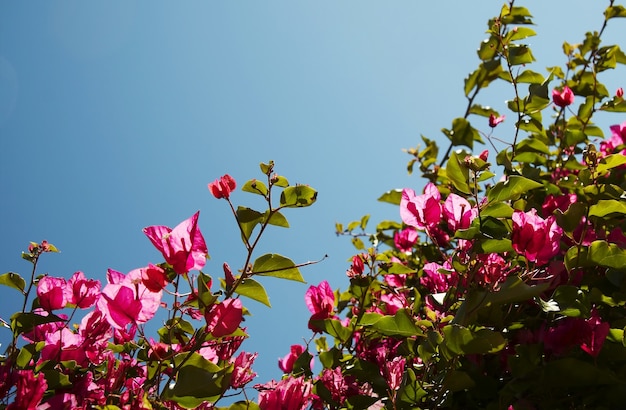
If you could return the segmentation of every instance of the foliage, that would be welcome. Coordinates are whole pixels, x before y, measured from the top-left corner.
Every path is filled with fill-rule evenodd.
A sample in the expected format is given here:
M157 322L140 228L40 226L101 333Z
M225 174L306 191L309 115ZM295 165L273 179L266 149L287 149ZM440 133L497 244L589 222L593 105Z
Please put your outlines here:
M421 194L409 188L385 192L379 199L399 207L401 221L381 221L370 233L368 216L336 228L338 233L349 236L357 251L347 271L348 288L334 291L326 281L308 288L305 297L312 336L307 345L295 345L279 363L283 379L255 385L258 401L249 400L246 388L255 377L252 367L256 354L237 351L244 338L242 296L269 305L269 298L261 282L265 275L302 282L301 265L279 254L254 255L258 243L268 226L289 227L284 210L311 206L316 200L317 191L306 185L290 185L286 178L275 174L273 162L259 165L265 180L249 180L241 190L264 198L268 209L261 211L231 203L236 183L228 174L208 185L212 195L227 202L238 226L247 256L236 273L226 263L218 291L203 269L209 251L198 226L198 213L176 227L152 226L143 230L166 261L124 274L109 270L105 287L78 272L68 279L36 275L40 255L58 250L48 242L32 243L22 257L34 265L29 279L11 271L0 276L0 284L24 295L24 306L5 323L14 336L0 364L0 408L68 407L73 408L216 408L227 394L242 393L243 398L230 409L498 408L617 408L626 400L626 181L626 122L610 127L610 139L591 121L597 112L622 113L626 111L622 88L612 94L601 82L602 73L626 64L626 54L616 45L602 45L603 30L613 18L626 17L626 8L609 2L600 31L586 33L580 44L563 44L566 66L549 68L545 75L527 68L535 60L526 39L535 35L531 13L510 1L488 24L488 36L477 52L481 63L464 81L467 110L442 131L451 143L441 159L436 141L423 137L425 148L410 149L409 173L417 167L428 181ZM513 113L514 133L508 142L493 135L506 116L476 102L480 91L499 82L513 90L506 107ZM144 334L145 325L162 305L170 313L156 340ZM473 155L474 144L486 142L493 148ZM75 313L90 308L78 325L71 323ZM322 365L319 374L312 373L316 360ZM481 131L481 120L490 132Z

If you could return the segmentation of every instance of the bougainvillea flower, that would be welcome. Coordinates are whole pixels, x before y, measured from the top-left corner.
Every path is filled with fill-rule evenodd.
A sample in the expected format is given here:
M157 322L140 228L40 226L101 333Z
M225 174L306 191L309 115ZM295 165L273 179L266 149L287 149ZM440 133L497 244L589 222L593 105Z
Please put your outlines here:
M405 370L406 358L398 356L391 360L385 361L384 372L381 368L381 373L386 380L390 390L394 391L399 389L402 382L404 371Z
M86 278L83 272L78 271L74 273L67 283L70 296L68 303L72 304L82 309L88 308L94 305L100 293L101 287L100 281Z
M417 241L418 237L418 231L412 227L408 227L396 232L394 235L394 244L399 251L403 252L410 252Z
M228 299L220 303L215 304L209 309L207 311L205 315L207 323L207 330L215 337L220 337L232 334L239 326L243 318L242 302L238 299Z
M354 255L352 259L352 263L350 269L348 269L346 273L348 277L352 278L353 277L360 276L363 274L365 265L363 259L367 258L367 254L362 254L364 255Z
M424 195L418 195L411 189L407 188L403 190L400 208L400 214L402 219L405 224L409 225L421 230L433 227L439 224L441 217L442 207L440 202L441 196L436 186L432 183L428 183L424 189Z
M57 278L49 276L44 276L39 281L37 285L37 294L39 301L41 307L49 312L53 310L61 309L65 307L68 301L69 297L66 280L63 278Z
M451 231L454 232L459 229L467 229L478 214L478 210L470 205L470 203L464 198L451 192L447 197L443 207L443 213L447 220L448 225Z
M616 97L623 98L624 92L623 88L621 87L619 87L616 91Z
M154 292L159 292L167 285L168 281L167 276L165 272L161 267L151 264L149 266L141 269L142 279L143 284L149 291Z
M594 308L591 313L591 317L585 320L588 330L580 346L583 351L594 357L598 356L609 333L610 329L609 323L602 321L596 309Z
M307 408L310 402L314 397L312 393L312 382L302 376L297 378L291 377L283 379L277 383L272 381L263 385L254 386L259 392L258 402L259 406L262 410L303 410Z
M557 225L554 215L544 220L544 219L537 215L535 208L527 212L515 211L512 216L513 226L512 235L511 239L513 248L516 252L526 257L529 261L543 264L547 262L558 253L563 230Z
M257 375L252 369L252 365L254 361L258 355L258 353L241 352L237 357L234 362L234 367L230 384L232 388L241 388L254 379Z
M574 101L574 93L569 87L565 86L561 91L554 89L552 92L552 98L555 105L562 108L571 105Z
M290 348L290 352L281 359L278 360L278 365L281 370L285 373L290 373L293 371L293 367L295 363L299 356L303 354L307 347L303 345L292 345ZM313 361L311 359L311 370L313 366Z
M312 319L325 319L331 317L334 309L335 299L334 294L328 282L324 280L317 286L312 285L307 290L305 294L305 302L309 310L312 314Z
M542 211L543 215L547 217L553 214L553 213L557 208L562 212L566 212L570 205L576 202L577 198L576 194L564 194L560 195L548 194L545 199L542 205Z
M452 268L449 262L446 261L443 266L435 262L430 262L424 265L423 270L423 275L420 279L420 283L428 289L430 293L445 293L452 286L456 285L458 279L458 275ZM447 272L446 274L439 271Z
M502 123L505 119L505 115L499 116L498 117L494 114L491 114L489 117L489 125L491 128L495 128L498 124Z
M165 226L151 226L143 229L143 231L153 244L163 255L167 263L171 265L176 273L181 274L185 274L192 270L201 270L205 265L208 252L206 244L202 234L197 224L199 214L199 210L190 218L182 222L173 229Z
M81 335L73 332L69 328L65 327L57 331L46 335L45 344L41 352L41 360L51 360L66 361L73 360L80 366L85 366L88 362L85 349L87 345Z
M227 174L217 179L213 182L208 184L208 188L211 192L215 198L219 199L224 198L229 198L231 192L236 189L236 181L229 175Z
M136 269L125 275L119 272L109 269L107 273L107 279L109 283L103 289L100 297L97 302L97 309L103 313L111 325L117 329L121 329L130 323L145 323L153 317L161 302L162 292L152 292L143 284L142 277L142 269Z
M13 402L7 406L7 410L32 410L37 409L48 387L44 374L42 373L35 374L32 370L16 370L17 375L16 390L16 394Z

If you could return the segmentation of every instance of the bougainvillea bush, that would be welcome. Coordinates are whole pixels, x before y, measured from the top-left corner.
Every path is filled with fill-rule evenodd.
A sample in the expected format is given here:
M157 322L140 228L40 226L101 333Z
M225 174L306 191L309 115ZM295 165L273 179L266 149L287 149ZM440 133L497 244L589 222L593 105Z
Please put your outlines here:
M46 241L31 244L22 256L33 265L29 276L11 272L0 275L5 291L20 292L24 301L13 316L2 321L12 340L0 362L0 409L170 409L187 408L280 409L451 408L528 409L621 408L626 401L626 131L624 89L609 90L603 83L603 73L626 65L626 55L618 46L601 43L606 25L626 16L626 8L610 1L598 31L586 33L579 44L563 44L565 64L541 73L530 68L535 58L525 40L534 35L531 12L510 2L488 24L487 38L478 48L479 65L465 80L466 112L443 131L450 144L441 156L436 141L423 137L423 145L410 151L409 173L418 168L427 182L422 189L389 190L379 199L399 207L399 221L383 221L368 231L369 216L335 228L351 239L358 252L347 263L347 286L334 291L326 281L309 287L303 299L310 312L308 344L295 344L277 364L285 374L280 380L258 381L253 367L257 353L239 350L247 332L243 324L246 298L270 305L262 284L264 275L302 282L301 265L280 254L256 255L256 247L268 227L287 227L286 210L313 205L318 192L306 185L291 185L286 178L275 173L273 162L260 164L262 179L245 182L240 190L263 197L268 208L260 211L232 203L238 183L227 174L207 186L214 197L225 202L235 218L247 256L235 269L225 264L219 275L203 273L208 253L197 213L175 227L151 226L143 231L165 260L124 273L108 270L105 284L77 272L68 279L37 273L38 258L58 249ZM506 115L478 102L480 92L489 86L507 86L511 94ZM161 310L167 313L162 327L154 334L147 334L146 325ZM614 125L605 130L591 120L600 112L614 115ZM504 133L502 123L515 125Z

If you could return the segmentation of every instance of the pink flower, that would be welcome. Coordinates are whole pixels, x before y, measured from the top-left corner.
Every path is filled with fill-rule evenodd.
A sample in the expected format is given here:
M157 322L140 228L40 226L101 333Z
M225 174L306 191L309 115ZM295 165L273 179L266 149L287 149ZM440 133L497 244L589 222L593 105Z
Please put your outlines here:
M399 231L394 234L394 244L399 251L403 252L410 252L417 241L418 237L418 232L412 227L408 227Z
M617 147L619 147L626 143L626 121L621 124L612 125L610 128L612 134L610 138L600 143L600 151L604 156L615 153ZM622 154L626 154L626 148L621 151Z
M48 386L44 374L40 373L36 375L32 370L17 370L16 394L13 403L8 405L7 410L35 410L40 403Z
M622 87L619 87L616 91L616 97L622 98L624 94L624 91Z
M205 315L207 323L207 330L215 337L220 337L232 334L239 326L243 318L242 302L238 299L227 299L221 303L213 305L209 311L208 309Z
M527 212L515 211L512 216L513 225L512 238L511 237L513 249L518 253L526 257L529 261L543 264L547 262L559 252L560 240L562 236L562 230L556 223L555 217L551 216L545 220L538 216L534 208Z
M154 292L160 292L167 285L168 281L167 275L163 269L158 266L149 263L149 266L141 269L142 279L143 284L149 291Z
M597 309L593 308L591 313L591 317L585 320L586 325L587 323L588 332L585 336L581 345L580 344L581 349L593 357L597 357L598 356L609 333L610 329L610 325L606 322L602 322L600 317L598 314Z
M279 359L278 364L279 368L285 373L290 373L293 371L293 367L296 361L306 350L306 346L302 345L292 345L290 348L290 352L281 359ZM313 366L313 361L311 359L311 370Z
M483 150L479 156L480 159L486 162L487 160L488 162L489 151L487 150Z
M80 366L85 366L88 362L85 350L86 345L81 335L73 332L66 327L57 331L46 335L45 345L41 352L41 360L66 361L73 360Z
M569 87L565 86L560 92L555 88L552 92L552 96L554 104L562 108L571 105L574 101L574 93Z
M404 371L405 370L406 358L398 356L391 360L385 361L384 372L381 368L381 373L385 378L387 382L388 386L390 390L394 391L399 389L402 382Z
M622 145L626 140L626 121L622 123L621 124L609 126L612 133L612 136L618 138L622 141Z
M97 302L97 309L104 314L107 319L112 326L117 329L121 329L130 323L145 323L153 317L160 304L162 292L152 292L143 284L142 277L142 269L136 269L125 275L119 272L109 269L107 273L107 279L109 283L103 289L100 297Z
M236 189L236 181L229 175L227 174L207 185L209 189L215 198L219 199L224 198L229 198L231 192Z
M101 285L100 281L86 278L83 272L78 271L74 273L68 282L67 285L69 289L70 297L68 301L71 304L83 309L88 308L94 305L100 293Z
M566 212L570 205L576 202L577 198L576 194L566 194L560 195L548 194L545 199L542 205L542 214L548 216L552 215L555 210L558 209L562 212Z
M289 377L278 382L272 381L263 385L254 386L259 392L258 402L259 406L262 410L303 410L307 408L309 403L314 397L312 390L312 384L310 380L305 380L303 376L297 378Z
M199 270L203 268L206 262L208 252L206 244L202 234L197 224L199 212L196 212L193 216L182 222L173 229L165 226L151 226L143 229L144 232L154 245L163 255L167 263L171 265L176 273L181 274L185 274L192 270Z
M48 276L44 276L39 281L37 285L37 294L39 301L41 307L49 312L53 310L61 309L65 307L70 296L68 292L66 280L63 278L57 278Z
M491 128L495 128L498 124L502 123L505 119L505 115L499 116L497 118L495 114L491 114L489 118L489 125Z
M257 375L252 369L252 365L254 361L258 355L258 353L253 354L245 352L241 352L235 360L234 364L234 368L230 384L232 388L241 388L254 379Z
M450 264L446 261L443 266L431 261L423 266L423 275L420 279L420 283L427 288L430 293L445 293L452 286L456 285L458 279L458 275L452 268ZM441 273L440 271L448 272L450 273Z
M312 314L312 319L325 319L331 317L334 309L335 299L334 294L328 282L324 280L317 286L310 286L305 294L305 302L309 310Z
M428 183L424 189L424 194L419 196L411 189L403 189L400 207L400 214L402 219L405 224L409 225L421 230L435 227L440 222L442 209L440 201L441 196L436 186L432 183Z
M367 259L367 254L363 254L361 255L354 255L352 259L352 264L350 268L346 271L347 276L351 278L362 275L365 267L363 259Z
M451 193L447 197L443 207L443 213L447 219L448 225L451 231L454 232L459 229L467 229L478 214L478 210L474 207L472 207L468 201L458 195Z
M345 376L342 372L340 366L333 369L324 369L322 374L319 379L322 383L330 392L334 401L338 403L343 404L347 398L359 394L360 392L359 386L354 376Z

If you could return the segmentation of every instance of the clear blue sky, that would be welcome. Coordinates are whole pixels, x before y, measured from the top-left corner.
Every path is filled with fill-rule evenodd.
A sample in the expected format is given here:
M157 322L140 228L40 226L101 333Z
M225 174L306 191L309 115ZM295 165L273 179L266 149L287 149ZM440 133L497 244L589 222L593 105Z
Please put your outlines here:
M1 2L0 7L0 232L1 272L16 271L28 277L29 264L19 258L29 241L49 240L61 249L62 254L46 256L39 272L68 277L77 269L104 282L107 267L124 272L163 260L140 230L146 226L158 224L173 226L200 209L200 222L211 256L205 271L218 278L224 261L240 269L245 253L225 202L213 199L205 184L228 172L242 185L246 179L259 177L258 162L274 159L278 171L294 183L308 183L319 191L318 201L312 208L287 211L292 229L271 231L258 253L278 252L300 263L330 255L325 262L302 270L309 285L326 279L335 287L346 287L345 271L353 251L348 239L335 237L333 225L372 213L372 227L381 219L398 219L398 209L375 201L385 190L410 186L419 191L425 182L417 176L408 177L405 167L409 157L400 150L418 145L420 134L441 139L440 129L464 112L463 79L478 63L475 51L483 38L487 19L499 12L501 1L462 2L374 1L242 1L220 2L111 1ZM243 349L260 353L255 367L261 383L281 375L276 359L288 352L289 346L310 337L303 295L308 285L265 278L273 309L245 300L253 315L247 322L251 337ZM543 73L546 66L562 64L561 42L580 42L585 30L599 30L607 1L534 1L523 2L535 16L539 36L529 40L538 62L531 68ZM479 101L509 115L503 102L513 96L503 82ZM18 307L10 289L1 289L0 317L6 318ZM624 21L614 20L605 34L608 42L626 38ZM259 204L252 195L238 192L233 201L252 207ZM605 82L611 92L626 83L609 74ZM608 125L624 121L623 115L600 119L608 134ZM512 120L496 129L504 140L512 128Z

